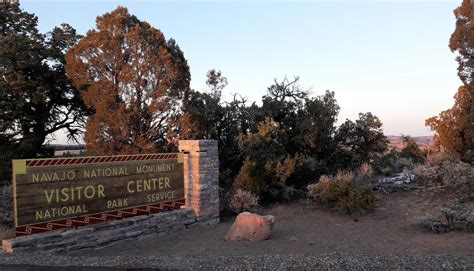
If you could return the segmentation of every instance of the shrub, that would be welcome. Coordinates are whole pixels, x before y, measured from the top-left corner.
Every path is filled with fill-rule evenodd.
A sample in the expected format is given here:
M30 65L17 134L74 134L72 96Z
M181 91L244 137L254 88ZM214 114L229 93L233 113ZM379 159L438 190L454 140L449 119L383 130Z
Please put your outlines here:
M260 191L265 189L265 183L261 182L262 178L258 178L260 172L256 169L257 163L247 158L244 162L238 174L235 179L234 186L235 189L241 189L246 191L250 191L255 194L260 194Z
M368 163L363 163L361 166L354 171L354 176L353 181L354 185L358 186L369 185L374 174L374 172L372 166Z
M447 161L442 164L441 168L442 178L443 184L448 185L456 186L461 185L471 185L474 178L474 168L472 165L459 161L455 162L451 162Z
M411 158L401 157L400 157L395 161L394 166L394 170L396 173L400 173L407 170L412 170L416 165Z
M459 161L460 157L454 154L447 153L443 151L431 151L427 156L426 163L431 166L440 165L444 162L448 161L453 162Z
M436 219L429 215L425 215L414 219L413 223L412 221L412 225L420 229L427 230L437 233L442 233L449 232L449 225L441 221Z
M236 189L232 195L230 197L229 203L229 207L233 212L238 213L246 211L254 212L259 206L259 202L258 204L259 199L256 195L248 191L240 189Z
M452 201L445 206L439 209L444 215L448 226L450 231L457 230L463 230L473 232L474 230L474 211L470 210L466 210L458 201Z
M275 123L272 119L268 118L259 123L257 132L239 136L238 142L241 152L245 158L241 168L235 179L234 185L234 189L243 189L251 192L258 196L263 203L273 202L277 200L281 200L282 191L280 184L286 182L294 171L297 157L292 157L286 154L284 149L285 141L284 131L276 121Z
M299 160L299 158L297 154L294 158L289 155L288 155L283 159L274 160L268 161L265 165L265 170L268 172L273 174L277 180L283 183L285 183L288 179L288 178L292 176L295 171L296 166Z
M318 183L307 185L308 197L310 200L324 204L334 209L339 212L349 214L365 212L373 208L377 200L376 195L368 188L364 186L358 186L354 184L354 173L349 171L344 172L339 172L335 177L321 176Z
M308 193L308 197L310 200L317 201L320 197L320 195L321 193L328 184L333 181L331 177L324 175L320 177L318 182L317 183L309 184L307 187Z
M363 163L357 170L356 174L360 176L369 177L373 176L374 172L372 166L368 163Z
M462 230L470 232L474 232L474 211L470 210L466 211L464 211L457 214L455 218L456 218L455 223L455 229L458 230Z
M415 219L413 225L419 228L431 231L437 233L444 233L452 231L459 230L470 232L474 232L474 211L465 209L458 203L454 202L450 202L445 206L439 209L443 213L446 221L444 222L429 215L426 215Z
M14 233L13 228L5 227L7 226L0 225L0 241L3 240L10 239L14 237Z
M422 150L421 149L413 138L409 136L403 136L403 141L405 145L400 152L400 156L406 158L410 159L415 164L424 162L426 157L426 152Z
M419 184L424 185L426 185L436 183L441 183L442 179L439 172L439 168L437 167L432 167L426 164L421 164L423 165L416 165L412 171L415 176L416 176L416 180Z
M425 185L442 185L455 188L457 192L461 194L462 197L473 197L474 177L474 167L471 165L457 160L451 156L442 153L429 156L425 164L416 166L413 171L417 179L418 183Z
M399 172L395 165L399 157L398 158L398 153L396 150L392 149L391 151L381 156L374 158L372 163L375 173L387 176L389 176Z

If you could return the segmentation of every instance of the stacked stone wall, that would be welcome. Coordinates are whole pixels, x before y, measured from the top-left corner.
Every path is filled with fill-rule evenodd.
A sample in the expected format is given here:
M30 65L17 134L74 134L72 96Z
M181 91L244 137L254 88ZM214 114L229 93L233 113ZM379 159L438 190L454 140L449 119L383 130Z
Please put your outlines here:
M193 209L196 215L197 222L203 224L211 225L219 223L219 165L217 141L211 140L184 140L179 142L179 150L185 153L185 190L187 206Z
M157 236L177 232L196 226L196 219L193 210L189 208L185 208L176 210L148 215L143 215L116 220L85 226L75 229L58 230L46 233L36 234L18 237L10 240L3 240L3 249L8 252L33 252L37 253L54 252L69 252L90 249L100 249L122 241L128 241L148 237L153 235Z

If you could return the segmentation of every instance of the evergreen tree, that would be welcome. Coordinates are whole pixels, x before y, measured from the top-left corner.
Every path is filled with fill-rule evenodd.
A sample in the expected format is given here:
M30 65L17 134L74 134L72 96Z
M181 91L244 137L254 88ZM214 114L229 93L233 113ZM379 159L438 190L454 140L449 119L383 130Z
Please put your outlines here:
M74 28L66 24L57 27L47 34L40 33L37 28L38 18L32 14L21 10L18 4L0 3L0 155L3 161L0 175L4 178L9 179L10 159L15 158L29 158L41 155L52 155L44 146L45 140L54 133L62 129L66 130L70 138L74 140L81 134L85 113L82 101L78 92L71 84L65 73L64 64L64 52L79 39Z
M401 149L400 153L400 157L404 157L410 159L415 163L423 163L425 160L426 155L416 142L411 136L403 136L403 142L405 146Z
M468 142L474 138L470 136L469 132L473 129L474 123L470 123L469 114L472 102L472 98L467 87L460 87L454 97L455 103L452 108L441 112L438 116L432 117L426 120L426 125L436 132L434 140L438 145L442 146L444 150L459 157L463 158L463 160L468 161L472 159L472 145Z
M88 118L85 136L86 147L89 152L97 154L122 154L152 152L159 150L163 151L172 148L180 134L178 125L183 102L189 90L190 74L186 59L174 39L166 40L161 31L132 15L123 7L119 7L112 11L96 18L97 29L89 30L84 38L67 52L67 72L77 88L81 91L85 104L96 112Z
M344 160L346 164L345 167L355 167L367 162L376 157L383 154L387 149L388 141L383 132L382 123L378 117L369 112L367 113L359 113L359 118L354 122L350 120L346 120L339 128L336 134L335 139L339 146L339 151L343 155L337 160Z
M461 6L455 9L454 12L456 19L456 27L450 39L449 44L450 49L457 54L458 68L458 75L463 83L459 89L455 97L455 103L451 109L443 111L437 116L432 117L426 120L426 125L436 132L435 141L447 151L458 155L466 162L474 163L474 82L473 78L474 68L474 30L472 26L474 22L474 2L470 0L463 0Z

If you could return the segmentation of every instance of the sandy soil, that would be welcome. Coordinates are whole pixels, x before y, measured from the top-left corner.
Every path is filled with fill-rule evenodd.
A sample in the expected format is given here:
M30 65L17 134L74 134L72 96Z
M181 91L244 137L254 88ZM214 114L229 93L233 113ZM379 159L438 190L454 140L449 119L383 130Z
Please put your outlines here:
M376 255L420 255L443 254L465 256L474 256L474 233L456 232L444 234L437 234L421 231L412 226L413 217L423 212L428 207L419 202L419 196L414 192L406 192L393 194L384 198L380 207L372 214L356 218L342 215L301 203L297 204L277 205L263 211L267 214L273 214L276 218L276 223L269 240L262 242L227 242L223 238L234 219L230 217L224 218L222 223L214 227L208 228L196 228L174 234L128 242L125 250L123 244L114 245L102 250L78 253L78 255L98 255L111 256L132 254L148 256L155 255L170 255L184 257L199 257L204 253L215 256L229 256L297 254L310 255L337 252Z
M234 217L226 217L219 225L205 228L197 227L178 233L161 236L151 236L137 240L119 243L105 248L74 253L66 255L29 255L0 253L0 271L4 267L30 270L31 265L56 266L74 266L78 268L93 266L133 268L210 269L252 269L257 268L285 270L290 269L400 269L434 268L439 269L474 269L474 234L463 232L440 234L422 231L412 226L413 218L422 214L433 211L432 201L439 203L446 199L442 196L427 199L424 194L413 192L398 192L382 198L381 203L374 213L359 217L351 217L331 212L320 206L297 203L273 206L263 210L263 214L273 214L277 219L269 241L251 242L247 241L229 242L224 240L224 236L233 222Z

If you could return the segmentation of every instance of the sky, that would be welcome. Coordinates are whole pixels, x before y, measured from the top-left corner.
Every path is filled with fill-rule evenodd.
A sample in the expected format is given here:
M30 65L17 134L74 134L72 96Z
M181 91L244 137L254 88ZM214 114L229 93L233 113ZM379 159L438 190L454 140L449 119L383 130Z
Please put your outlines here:
M229 100L236 93L258 102L275 79L299 76L301 86L311 90L312 95L321 95L326 90L334 91L341 109L338 124L348 119L355 120L360 112L371 112L382 120L385 134L421 136L433 134L424 124L425 119L451 107L453 103L453 96L461 83L458 77L455 56L448 47L449 38L455 27L453 11L462 0L406 1L271 1L267 0L217 1L139 1L86 0L75 1L20 0L22 8L39 16L39 31L46 32L66 21L82 34L95 27L95 17L115 9L119 5L127 7L130 12L163 32L166 38L174 38L184 53L191 70L191 87L197 90L204 90L207 70L214 68L222 71L229 83L223 93L224 99ZM58 134L55 141L61 143L65 142L63 134Z

